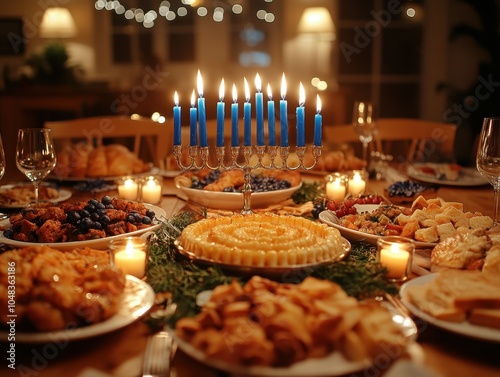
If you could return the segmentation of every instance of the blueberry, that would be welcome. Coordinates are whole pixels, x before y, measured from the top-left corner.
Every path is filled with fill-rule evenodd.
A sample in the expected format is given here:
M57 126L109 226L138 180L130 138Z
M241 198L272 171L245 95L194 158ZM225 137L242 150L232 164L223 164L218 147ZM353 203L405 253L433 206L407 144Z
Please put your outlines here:
M110 196L106 195L107 196L103 196L101 200L102 204L107 205L111 205L112 203L112 198Z
M76 211L70 211L67 216L67 222L74 224L79 220L81 219L81 218L80 214Z
M88 217L86 217L82 219L79 226L81 230L85 231L91 228L94 222Z
M101 203L98 200L94 199L90 199L88 202L88 204L93 206L95 207L99 204Z
M79 212L79 213L81 217L82 218L86 218L90 216L90 213L86 210L84 209Z
M151 218L145 216L145 217L142 218L142 223L148 225L152 223L152 222Z
M155 217L155 212L153 210L149 209L148 211L147 209L146 216L152 219Z
M3 235L7 238L12 239L14 235L14 230L13 232L12 228L10 228L6 229L3 233Z
M127 222L132 223L132 224L135 223L135 217L131 214L130 213L127 217Z
M92 221L98 221L100 219L100 215L96 212L92 212L94 213L91 213L90 218Z
M100 222L96 221L94 222L93 222L91 227L94 229L101 230L103 229L103 225Z
M111 220L110 219L107 215L102 215L104 216L101 216L99 220L102 225L106 225L109 224Z
M98 203L93 206L97 209L95 210L100 210L105 209L105 205L103 203L97 202Z
M84 210L89 211L87 212L91 213L95 211L95 206L91 204L87 204L84 208Z

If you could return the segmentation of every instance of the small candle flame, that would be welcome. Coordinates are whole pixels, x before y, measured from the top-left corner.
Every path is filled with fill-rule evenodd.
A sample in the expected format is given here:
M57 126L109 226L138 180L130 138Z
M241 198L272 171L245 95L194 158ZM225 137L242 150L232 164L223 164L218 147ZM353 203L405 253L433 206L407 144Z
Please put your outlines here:
M299 90L299 106L302 107L304 105L305 101L305 91L302 83L300 81Z
M178 106L179 104L179 97L177 91L175 91L174 94L174 100L175 106Z
M257 91L258 92L260 93L262 89L262 84L261 79L258 73L257 72L255 79L255 83Z
M267 92L269 100L272 100L273 99L272 95L272 91L269 83L268 82L267 88Z
M221 103L224 99L225 90L224 79L222 79L221 82L219 90L219 99Z
M244 87L246 102L249 102L250 100L250 91L248 83L245 77L244 80Z
M232 94L233 102L236 103L237 103L237 90L235 85L233 82L232 90Z
M129 240L127 243L125 252L126 252L127 255L133 255L135 252L134 245L132 240Z
M197 84L198 94L201 99L203 96L203 81L201 75L200 70L198 70L197 77Z
M319 114L321 112L322 106L321 100L319 94L317 94L317 113Z
M281 98L284 100L286 96L287 87L286 84L285 74L283 73L282 77L281 88Z
M191 106L194 107L195 107L195 93L194 89L193 89L191 97Z

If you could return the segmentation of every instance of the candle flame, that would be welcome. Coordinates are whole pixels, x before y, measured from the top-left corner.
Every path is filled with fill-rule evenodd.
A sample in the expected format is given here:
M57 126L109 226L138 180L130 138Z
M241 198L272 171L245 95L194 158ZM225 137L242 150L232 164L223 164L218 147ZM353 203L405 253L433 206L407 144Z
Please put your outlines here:
M281 98L284 100L286 96L287 87L286 84L285 74L283 73L282 77L281 88Z
M194 107L195 107L195 93L194 89L193 89L191 97L191 106Z
M322 108L322 104L319 94L317 94L317 111L318 115L320 113Z
M257 91L260 93L262 89L262 84L261 79L258 73L257 72L255 79L255 83Z
M201 99L203 96L203 81L201 75L200 70L198 70L197 77L197 84L198 94Z
M126 247L126 251L125 249L126 254L131 255L133 255L135 252L134 245L132 240L128 240Z
M396 254L401 252L399 244L395 243L393 244L391 244L390 248L391 252L396 253Z
M250 91L248 83L245 77L244 80L244 87L246 102L249 102L250 100Z
M222 79L221 82L219 90L219 99L221 103L224 99L225 90L224 79Z
M305 91L302 83L300 81L299 90L299 106L303 106L305 102Z
M272 100L273 99L272 95L272 91L269 83L268 82L267 88L267 92L269 100Z
M174 100L175 106L178 106L179 104L179 97L177 91L175 91L174 94Z
M234 82L232 88L232 92L233 102L236 103L237 101L237 90L235 85Z

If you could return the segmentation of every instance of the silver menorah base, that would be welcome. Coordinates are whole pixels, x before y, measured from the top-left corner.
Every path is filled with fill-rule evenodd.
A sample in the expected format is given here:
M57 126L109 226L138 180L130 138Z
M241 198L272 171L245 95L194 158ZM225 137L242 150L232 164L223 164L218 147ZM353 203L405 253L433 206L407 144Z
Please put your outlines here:
M180 145L174 145L173 150L173 154L179 167L184 170L199 170L207 168L211 170L219 170L223 171L237 169L243 170L244 176L244 183L242 191L244 201L241 214L249 214L253 213L251 209L251 196L252 192L251 183L251 171L255 169L278 169L299 170L297 169L311 170L316 166L322 151L322 147L314 145L312 147L313 163L309 166L305 166L306 147L296 147L295 152L298 158L298 164L291 166L288 163L288 158L290 154L290 147L272 146L235 146L230 147L230 162L226 164L226 147L215 147L216 157L217 163L213 165L209 163L210 147L188 146L188 164L182 164L182 153L183 147ZM257 156L256 162L251 165L251 160L254 155ZM269 158L269 163L264 162L266 151ZM241 152L243 157L243 162L237 162ZM278 154L282 163L278 163Z

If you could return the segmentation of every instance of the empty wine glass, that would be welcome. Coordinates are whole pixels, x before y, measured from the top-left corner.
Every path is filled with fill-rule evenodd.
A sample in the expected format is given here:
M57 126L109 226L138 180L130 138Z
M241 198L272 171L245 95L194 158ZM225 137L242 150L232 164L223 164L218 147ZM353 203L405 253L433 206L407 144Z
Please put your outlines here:
M477 169L488 181L493 186L494 194L494 212L493 219L495 225L499 225L499 203L500 181L500 118L491 118L489 117L484 119L479 141L476 161Z
M35 192L35 200L34 205L38 207L39 201L39 183L53 170L56 165L56 155L50 129L42 128L26 128L19 130L16 151L16 163L19 170L33 183Z
M368 145L373 139L376 129L376 124L375 120L373 116L373 105L369 102L356 101L354 104L353 111L352 123L356 132L358 135L360 140L363 145L363 161L365 161L365 166L368 166Z

